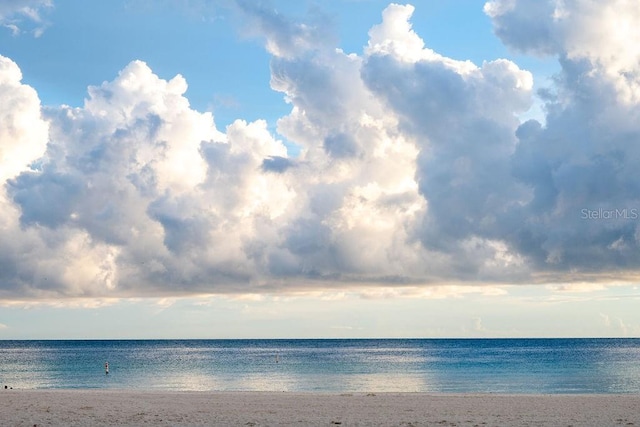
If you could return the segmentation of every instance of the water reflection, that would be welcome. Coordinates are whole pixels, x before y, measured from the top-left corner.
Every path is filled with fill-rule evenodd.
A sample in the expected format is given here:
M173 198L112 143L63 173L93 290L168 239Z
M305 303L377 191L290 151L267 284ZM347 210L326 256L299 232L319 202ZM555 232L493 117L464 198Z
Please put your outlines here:
M223 341L191 340L179 341L0 341L0 379L14 388L119 388L142 389L354 392L494 392L519 393L640 393L640 340L233 340ZM109 361L110 375L104 373L104 362Z

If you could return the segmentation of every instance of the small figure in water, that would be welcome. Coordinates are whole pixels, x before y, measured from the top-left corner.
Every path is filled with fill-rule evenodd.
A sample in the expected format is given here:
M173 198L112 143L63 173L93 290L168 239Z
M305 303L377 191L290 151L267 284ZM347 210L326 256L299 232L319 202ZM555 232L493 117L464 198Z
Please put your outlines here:
M109 373L109 365L108 361L106 362L105 363L105 375L108 375Z

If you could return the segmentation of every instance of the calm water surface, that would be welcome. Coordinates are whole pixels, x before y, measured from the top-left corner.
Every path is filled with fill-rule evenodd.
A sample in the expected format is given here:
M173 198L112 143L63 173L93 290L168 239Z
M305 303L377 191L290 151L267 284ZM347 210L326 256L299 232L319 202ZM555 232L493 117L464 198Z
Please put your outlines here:
M540 393L640 393L640 339L389 339L366 339L362 340L122 340L0 341L0 386L8 385L14 388L98 388L180 390L235 390L353 392L365 391ZM104 364L109 361L110 373L105 375Z

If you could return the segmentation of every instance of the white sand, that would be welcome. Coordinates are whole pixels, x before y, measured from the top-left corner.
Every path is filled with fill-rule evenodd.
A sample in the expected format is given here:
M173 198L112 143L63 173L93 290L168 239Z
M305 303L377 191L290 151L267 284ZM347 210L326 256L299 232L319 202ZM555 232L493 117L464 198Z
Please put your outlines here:
M451 395L418 393L334 394L258 392L152 392L111 390L0 390L0 426L98 426L107 425L130 426L152 425L157 426L197 426L210 425L233 426L336 426L368 425L401 426L593 426L640 425L640 395Z

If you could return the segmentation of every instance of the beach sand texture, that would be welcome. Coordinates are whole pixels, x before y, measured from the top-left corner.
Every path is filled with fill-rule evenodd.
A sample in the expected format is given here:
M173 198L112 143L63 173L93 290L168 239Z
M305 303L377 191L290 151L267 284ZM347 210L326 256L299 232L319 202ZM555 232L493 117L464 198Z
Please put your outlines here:
M209 425L232 426L508 426L640 426L640 395L450 395L415 393L374 393L334 394L259 392L172 392L96 390L2 390L0 394L0 424L7 426L99 426L107 425L128 426L205 426Z

